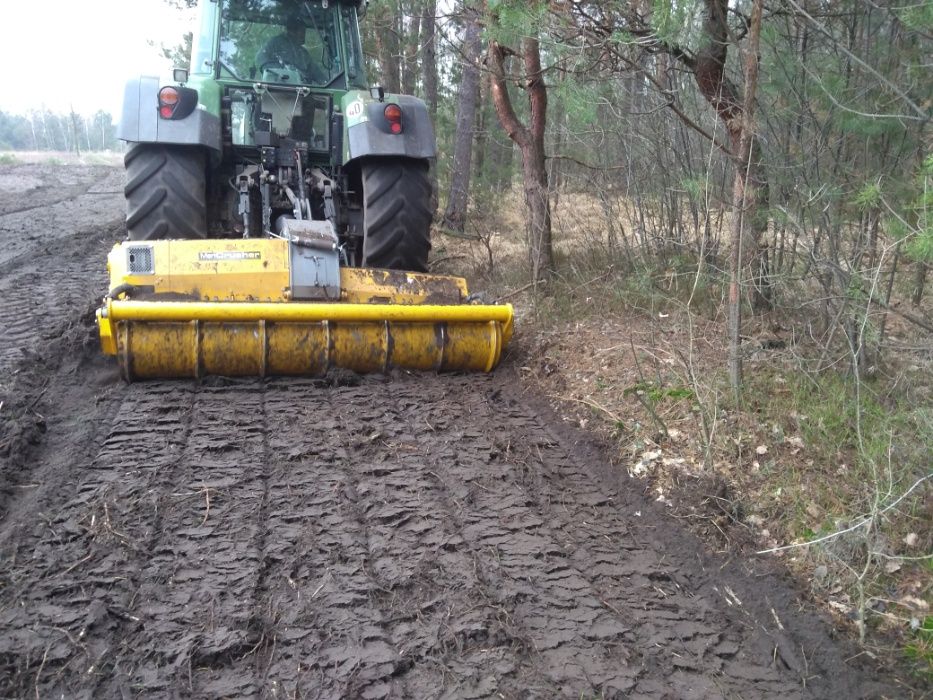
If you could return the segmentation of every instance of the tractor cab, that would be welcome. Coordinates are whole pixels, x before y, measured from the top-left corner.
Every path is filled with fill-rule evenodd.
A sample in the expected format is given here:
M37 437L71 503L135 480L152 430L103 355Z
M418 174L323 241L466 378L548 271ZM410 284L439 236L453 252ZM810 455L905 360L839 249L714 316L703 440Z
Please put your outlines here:
M358 2L336 2L328 0L201 0L199 29L193 42L191 68L192 78L207 77L223 89L229 115L228 130L231 145L247 149L273 145L279 137L291 137L300 143L312 162L327 162L330 148L330 121L334 100L350 90L367 90L357 16Z
M202 2L199 31L193 40L191 74L211 74L217 79L252 84L299 86L337 90L367 89L357 17L358 2L335 2L331 0L210 0Z

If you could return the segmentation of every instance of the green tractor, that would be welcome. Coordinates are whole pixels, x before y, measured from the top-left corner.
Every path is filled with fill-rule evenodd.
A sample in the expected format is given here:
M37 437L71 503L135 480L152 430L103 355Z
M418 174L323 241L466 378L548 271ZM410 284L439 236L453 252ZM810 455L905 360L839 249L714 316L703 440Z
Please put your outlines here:
M430 244L430 227L436 204L432 175L437 143L425 103L415 97L389 94L367 82L357 19L365 8L364 0L200 0L189 70L175 69L172 84L161 84L157 78L143 76L127 83L119 137L128 142L126 165L127 228L129 240L275 237L305 221L304 230L335 240L341 266L426 271Z

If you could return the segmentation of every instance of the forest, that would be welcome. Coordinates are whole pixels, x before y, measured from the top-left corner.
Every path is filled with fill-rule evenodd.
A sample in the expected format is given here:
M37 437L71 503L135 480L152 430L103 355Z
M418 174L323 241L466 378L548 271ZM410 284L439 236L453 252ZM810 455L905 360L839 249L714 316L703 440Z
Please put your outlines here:
M47 109L36 109L24 114L14 114L0 111L0 150L15 151L93 151L122 150L122 143L116 137L116 126L110 113L100 110L89 116L84 116L74 113L56 113Z

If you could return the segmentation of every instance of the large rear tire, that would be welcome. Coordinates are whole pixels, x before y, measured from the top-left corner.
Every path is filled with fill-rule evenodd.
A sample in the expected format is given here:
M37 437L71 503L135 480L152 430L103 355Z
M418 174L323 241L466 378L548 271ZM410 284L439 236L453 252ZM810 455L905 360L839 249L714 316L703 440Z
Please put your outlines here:
M430 228L434 212L432 186L427 162L413 160L376 160L363 163L361 167L364 210L363 266L422 272L427 271L428 255L431 247Z
M178 239L194 239L207 237L205 154L200 148L138 143L131 146L125 156L126 182L124 191L127 204L127 231L130 240Z

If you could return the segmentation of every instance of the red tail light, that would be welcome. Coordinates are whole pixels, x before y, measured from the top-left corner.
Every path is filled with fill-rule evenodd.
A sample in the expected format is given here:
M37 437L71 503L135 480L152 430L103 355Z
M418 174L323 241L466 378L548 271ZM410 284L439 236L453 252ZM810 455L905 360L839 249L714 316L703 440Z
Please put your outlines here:
M402 112L401 108L396 104L389 104L385 107L384 114L389 123L390 131L394 134L400 134L402 131L402 123L401 125Z
M183 86L173 86L169 85L161 88L158 93L158 111L160 118L167 120L182 120L191 115L198 106L198 90Z
M169 86L161 89L158 95L159 103L159 112L161 117L165 119L171 119L174 113L176 107L179 101L179 94L176 88Z

